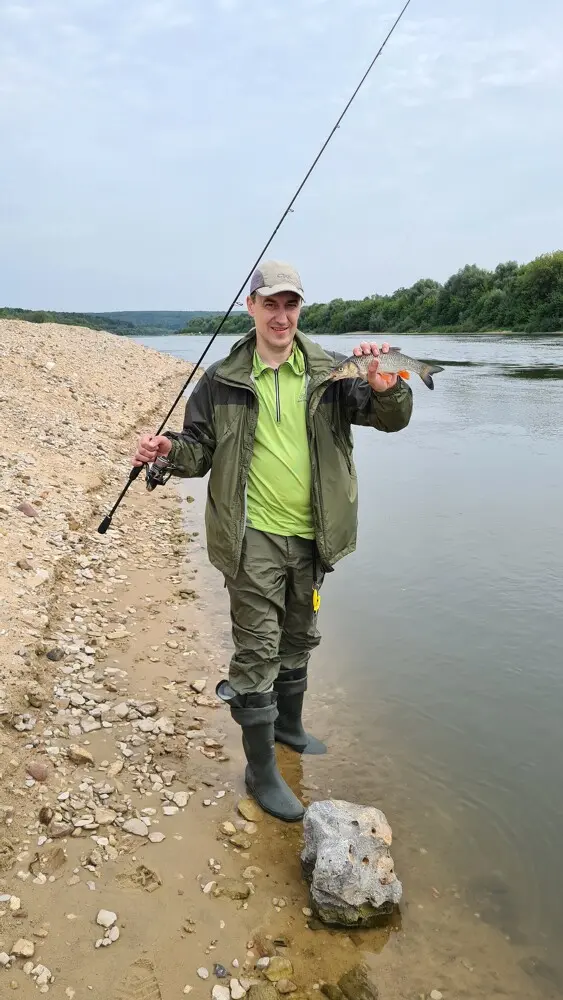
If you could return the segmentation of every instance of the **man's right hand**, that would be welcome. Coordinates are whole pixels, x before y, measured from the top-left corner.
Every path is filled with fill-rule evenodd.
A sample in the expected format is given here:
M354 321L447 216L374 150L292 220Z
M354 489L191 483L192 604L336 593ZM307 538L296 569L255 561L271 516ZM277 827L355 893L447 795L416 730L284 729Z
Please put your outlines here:
M140 466L151 463L160 455L167 457L172 447L172 441L168 438L162 435L156 435L144 434L139 440L136 452L132 461L133 466Z

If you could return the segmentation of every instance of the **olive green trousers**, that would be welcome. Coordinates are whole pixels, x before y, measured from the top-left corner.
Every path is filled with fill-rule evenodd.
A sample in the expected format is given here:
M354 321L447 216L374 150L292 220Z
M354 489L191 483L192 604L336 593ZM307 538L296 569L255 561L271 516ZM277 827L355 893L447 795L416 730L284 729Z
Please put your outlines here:
M315 542L298 537L287 537L246 528L240 564L236 577L225 580L230 598L232 634L235 651L230 664L229 682L238 694L261 693L269 691L280 672L306 667L312 650L319 644L321 638L317 627L317 615L313 607L313 588L320 588L324 576L315 557Z

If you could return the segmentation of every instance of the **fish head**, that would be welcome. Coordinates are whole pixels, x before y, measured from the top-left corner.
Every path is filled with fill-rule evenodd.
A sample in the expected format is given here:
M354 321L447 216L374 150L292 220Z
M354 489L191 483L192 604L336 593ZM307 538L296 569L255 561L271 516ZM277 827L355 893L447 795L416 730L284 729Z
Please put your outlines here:
M348 358L330 371L330 378L333 380L338 380L348 378L357 378L361 375L360 368L355 358Z

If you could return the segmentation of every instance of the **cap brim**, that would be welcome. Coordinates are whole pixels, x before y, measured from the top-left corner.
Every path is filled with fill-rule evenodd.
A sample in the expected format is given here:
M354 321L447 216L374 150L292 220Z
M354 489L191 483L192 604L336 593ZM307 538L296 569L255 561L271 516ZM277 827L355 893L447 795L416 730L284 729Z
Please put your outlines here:
M297 286L290 283L281 283L273 286L264 286L256 289L256 293L263 297L272 296L284 292L292 292L298 295L303 301L304 299L303 290L298 288Z

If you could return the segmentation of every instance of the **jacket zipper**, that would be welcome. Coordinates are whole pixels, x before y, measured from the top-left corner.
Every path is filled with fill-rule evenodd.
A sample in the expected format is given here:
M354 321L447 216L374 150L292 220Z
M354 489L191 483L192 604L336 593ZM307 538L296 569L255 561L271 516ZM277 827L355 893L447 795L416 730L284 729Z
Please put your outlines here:
M275 397L276 401L276 422L280 423L281 419L281 407L279 387L279 370L274 368Z

